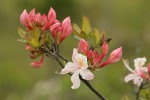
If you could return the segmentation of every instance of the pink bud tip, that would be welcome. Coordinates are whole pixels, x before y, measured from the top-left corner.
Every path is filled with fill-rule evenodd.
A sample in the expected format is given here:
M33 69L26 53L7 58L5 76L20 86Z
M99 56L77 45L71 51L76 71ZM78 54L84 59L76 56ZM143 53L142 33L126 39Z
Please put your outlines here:
M40 68L42 65L44 60L44 56L42 56L40 62L32 62L31 65L32 66L35 68Z
M48 13L48 18L49 20L53 20L53 22L56 18L56 13L52 7L51 7Z
M22 25L28 26L29 15L28 14L26 10L27 9L25 9L20 16L20 21Z
M88 43L83 39L81 39L78 45L78 47L79 51L85 54L88 54Z

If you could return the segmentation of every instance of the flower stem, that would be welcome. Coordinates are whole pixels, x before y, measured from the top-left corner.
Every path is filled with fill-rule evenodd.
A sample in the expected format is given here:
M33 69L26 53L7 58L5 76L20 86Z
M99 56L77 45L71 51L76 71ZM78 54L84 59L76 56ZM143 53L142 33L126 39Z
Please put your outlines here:
M143 82L142 82L136 94L136 100L139 100L140 92L143 86Z

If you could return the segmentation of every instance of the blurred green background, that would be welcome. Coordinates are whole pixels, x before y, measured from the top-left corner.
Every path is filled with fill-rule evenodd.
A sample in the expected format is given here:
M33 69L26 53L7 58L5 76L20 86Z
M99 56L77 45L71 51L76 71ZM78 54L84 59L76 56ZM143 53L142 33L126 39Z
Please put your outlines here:
M19 37L17 33L16 28L21 26L19 19L20 15L25 8L29 11L35 7L37 12L45 13L47 14L51 6L54 8L57 14L57 18L61 20L70 15L72 21L80 25L82 16L85 15L89 17L93 27L96 27L106 32L108 37L111 37L113 40L109 44L109 52L121 46L123 47L123 58L128 58L132 65L133 59L137 57L141 57L145 56L150 62L150 39L149 41L150 33L150 1L148 0L5 0L1 0L0 5L0 70L0 100L99 100L97 96L95 95L82 83L80 88L76 90L72 90L71 87L72 83L71 83L69 75L62 75L55 74L55 71L61 71L60 67L55 61L48 58L47 57L44 63L44 66L39 69L32 68L29 64L33 61L28 57L29 53L24 49L26 45L19 43L16 41ZM119 62L108 66L102 69L95 71L95 79L90 82L93 86L110 100L120 100L125 93L131 98L131 100L135 98L134 90L133 85L131 82L128 84L124 83L124 77L129 73L121 61ZM73 40L73 34L63 42L60 48L60 52L64 55L69 59L71 59L72 49L77 46L78 41ZM74 43L76 45L71 45Z

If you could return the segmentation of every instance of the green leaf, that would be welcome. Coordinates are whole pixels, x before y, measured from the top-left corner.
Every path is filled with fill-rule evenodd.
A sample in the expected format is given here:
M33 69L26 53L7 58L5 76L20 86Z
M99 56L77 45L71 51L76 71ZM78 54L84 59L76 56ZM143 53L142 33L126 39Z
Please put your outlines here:
M94 30L94 39L95 45L99 45L100 42L103 36L103 34L99 32L99 30L95 28L94 28L93 32Z
M124 95L121 100L130 100L128 96L126 95Z
M16 41L23 43L27 43L27 41L23 39L19 39Z
M31 31L31 33L36 40L38 41L40 36L40 29L35 27L34 30Z
M86 40L87 40L87 36L85 32L83 31L81 31L80 36L82 38Z
M19 28L17 30L19 34L22 38L25 38L26 33L27 34L23 29Z
M91 31L91 26L88 18L84 16L82 18L82 31L83 31L87 34L89 34Z
M39 46L39 45L38 41L34 38L33 37L31 41L30 42L30 46L31 44L34 48L38 48Z
M73 30L78 34L80 34L81 30L77 24L73 23Z

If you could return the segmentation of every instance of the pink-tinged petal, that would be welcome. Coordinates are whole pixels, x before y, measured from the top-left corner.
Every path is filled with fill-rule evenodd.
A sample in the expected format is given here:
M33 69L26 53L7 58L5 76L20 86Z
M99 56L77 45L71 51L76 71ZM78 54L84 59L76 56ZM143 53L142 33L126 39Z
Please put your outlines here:
M29 16L26 10L27 9L25 9L20 16L20 21L22 25L28 26L28 22L29 18L28 19Z
M134 80L134 78L135 78L139 75L133 74L129 74L124 78L126 79L124 79L126 83L132 80Z
M75 71L71 77L71 80L73 84L71 88L73 89L77 89L80 85L81 84L80 81L79 76L79 72L77 70L76 73Z
M125 66L130 72L135 73L135 71L129 67L129 62L126 60L122 59L123 62Z
M149 77L143 72L144 71L140 69L136 69L135 72L141 77L145 79L147 79Z
M44 56L42 56L40 62L32 62L31 65L32 66L35 68L40 68L42 65L44 61Z
M60 74L64 74L71 73L78 69L78 65L75 64L71 62L69 62L65 65L65 69L64 67L61 72L60 73Z
M108 46L107 42L104 41L102 47L102 58L104 58L108 52Z
M148 73L150 77L150 62L148 65Z
M83 39L81 39L78 45L78 47L79 51L87 55L88 53L88 43Z
M134 65L136 68L140 68L143 67L143 66L147 60L146 59L145 57L141 58L138 58L134 60Z
M95 77L94 76L88 69L84 69L80 70L80 75L81 75L83 79L87 80L91 80Z
M51 22L55 20L56 18L56 13L52 7L51 7L48 13L48 20Z

